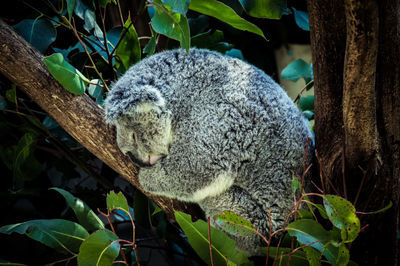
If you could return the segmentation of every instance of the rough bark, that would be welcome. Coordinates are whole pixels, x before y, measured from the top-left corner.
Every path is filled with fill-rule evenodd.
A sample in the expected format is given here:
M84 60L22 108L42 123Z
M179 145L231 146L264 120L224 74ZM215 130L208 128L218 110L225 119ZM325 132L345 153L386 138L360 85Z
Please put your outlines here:
M338 190L343 191L347 182L348 198L352 201L357 201L356 208L360 211L378 210L392 201L393 207L384 213L372 215L360 215L362 226L368 225L351 247L351 258L361 265L398 265L398 242L397 237L398 227L400 180L400 9L399 0L369 1L352 0L336 1L308 0L315 81L315 128L317 148L323 173L333 184L339 184ZM346 166L345 172L340 170L341 166Z
M42 59L42 55L22 38L16 34L14 30L5 23L0 20L0 72L15 84L30 97L45 111L51 116L73 137L98 158L120 174L133 185L144 193L172 217L173 209L184 211L193 215L199 217L199 210L195 205L183 203L163 197L153 196L142 190L138 181L137 176L138 171L129 158L120 152L116 144L114 128L108 126L103 119L104 113L102 109L87 95L76 96L70 93L61 86L53 77L49 72Z
M341 162L344 139L343 134L342 103L343 71L345 48L345 16L343 6L343 0L329 0L325 1L313 0L308 0L308 6L311 34L312 59L313 63L315 96L315 122L316 150L320 164L323 177L331 182L335 182L335 177L341 173Z
M346 46L344 67L343 92L343 116L345 139L345 154L346 162L350 167L354 168L362 162L369 163L378 153L378 145L376 119L375 77L378 46L378 6L375 0L362 1L354 0L345 0L346 28Z

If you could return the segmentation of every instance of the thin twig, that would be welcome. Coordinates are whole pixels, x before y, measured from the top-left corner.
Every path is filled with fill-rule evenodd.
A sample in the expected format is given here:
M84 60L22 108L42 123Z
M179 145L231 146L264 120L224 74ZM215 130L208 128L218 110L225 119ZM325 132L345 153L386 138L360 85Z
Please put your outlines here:
M211 265L214 266L213 258L212 249L211 235L210 224L210 218L209 216L207 217L208 223L208 235L209 247L210 255Z

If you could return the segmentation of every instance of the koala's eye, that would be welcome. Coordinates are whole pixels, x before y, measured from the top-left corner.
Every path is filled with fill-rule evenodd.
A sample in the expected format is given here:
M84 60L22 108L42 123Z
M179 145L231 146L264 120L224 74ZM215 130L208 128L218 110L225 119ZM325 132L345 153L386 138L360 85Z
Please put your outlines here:
M131 140L134 142L136 142L136 138L135 133L132 133L131 136Z

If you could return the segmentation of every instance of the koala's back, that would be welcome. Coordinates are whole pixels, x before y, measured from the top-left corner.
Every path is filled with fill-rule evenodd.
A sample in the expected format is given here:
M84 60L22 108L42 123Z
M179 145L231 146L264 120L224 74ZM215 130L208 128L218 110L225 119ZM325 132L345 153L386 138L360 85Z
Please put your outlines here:
M142 61L129 70L132 82L138 85L148 84L153 86L159 90L165 98L167 106L173 112L175 122L174 131L177 136L177 142L188 148L188 143L195 143L190 154L199 154L207 162L231 169L225 169L233 172L244 171L247 176L252 169L269 168L274 172L276 167L284 168L288 173L299 170L305 150L305 143L311 134L300 112L280 86L262 71L240 60L206 50L196 49L191 49L189 54L180 49L160 53ZM207 153L204 147L197 147L200 143L207 146ZM203 166L199 165L200 172Z

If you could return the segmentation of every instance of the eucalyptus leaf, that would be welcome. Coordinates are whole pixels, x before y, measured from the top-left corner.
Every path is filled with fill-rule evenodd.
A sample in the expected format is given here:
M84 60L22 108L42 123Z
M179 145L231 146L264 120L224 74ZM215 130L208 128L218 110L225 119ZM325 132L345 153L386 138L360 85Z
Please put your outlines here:
M199 220L193 223L190 215L181 212L175 211L175 218L187 237L191 245L196 252L207 264L211 264L208 236L208 225L206 222ZM237 251L235 247L235 241L227 236L226 234L210 226L211 238L211 243L214 265L239 265L247 263L250 263L246 255L243 251Z
M62 195L65 199L68 204L74 212L80 224L84 227L89 231L94 231L100 229L104 229L104 225L102 221L98 217L87 204L80 199L74 196L70 193L60 188L55 188L50 188L56 191Z
M113 233L113 232L106 229L102 229L97 231L92 234L84 241L80 247L78 257L78 265L92 266L108 266L113 264L113 262L117 257L119 253L120 249L120 245L118 241L118 236Z
M114 191L110 191L107 195L106 200L107 204L107 208L111 210L118 208L122 209L123 210L128 214L130 213L129 210L129 206L126 199L122 193L120 191L117 195Z
M183 15L186 15L187 12L189 7L190 1L191 0L162 0L163 3L168 7L170 7L170 10L176 13L179 13Z
M14 88L6 90L6 99L10 102L16 104L17 102L16 93L16 89L14 86Z
M140 61L141 57L141 50L137 33L129 16L124 25L124 29L121 34L120 41L119 45L116 50L116 54L119 60L116 60L116 67L119 68L121 61L126 71L132 65Z
M348 249L343 242L339 246L338 257L336 261L336 265L340 266L344 266L348 265L350 258L349 250Z
M321 265L320 258L320 253L315 249L311 247L307 246L308 247L304 247L304 250L306 254L306 256L310 266L317 266Z
M245 11L251 16L259 18L278 19L284 14L287 8L287 5L286 0L239 0Z
M290 259L290 265L293 266L302 266L307 265L308 259L307 261L306 253L303 251L299 250L292 254L290 254L292 250L289 248L279 247L279 248L271 246L269 248L269 257L275 259L276 259L277 265L287 265L289 261L289 257ZM261 253L266 254L267 252L267 248L265 247L261 249Z
M81 244L89 235L85 228L78 224L67 220L59 219L52 219L50 220L33 220L22 223L19 223L0 227L0 233L7 234L16 233L21 234L25 234L29 237L63 253L68 253L72 252L77 253Z
M313 112L314 110L314 95L308 95L304 97L301 97L299 100L299 106L302 111L309 111Z
M86 85L85 82L89 83L90 81L79 71L74 67L68 63L60 53L56 53L43 59L50 72L61 85L66 89L72 93L79 95L84 94Z
M69 21L71 21L71 18L73 14L74 9L76 2L76 0L66 0L67 5L67 9L68 17Z
M253 225L247 220L237 215L233 212L229 211L224 211L224 212L214 217L215 223L226 232L227 232L232 235L245 236L251 235L256 233L256 231Z
M157 37L157 34L153 34L153 35L146 45L143 49L143 53L149 56L153 55L155 53Z
M338 255L338 248L331 244L334 242L329 231L326 231L320 224L313 220L309 219L302 219L291 223L285 228L291 237L295 236L299 242L303 244L308 245L316 249L320 252L324 252L323 254L331 264L335 265L336 260Z
M189 9L193 10L200 13L216 18L228 24L237 29L251 32L257 34L265 39L263 32L258 27L244 19L239 16L233 9L226 5L221 2L214 0L191 0L189 7Z
M294 82L301 78L305 78L304 79L307 84L311 79L313 75L311 66L303 60L302 59L298 59L292 62L282 70L281 76L285 79L290 80Z
M53 24L46 19L26 19L13 26L16 31L28 42L42 53L46 51L50 44L51 44L56 40L57 32Z
M43 170L43 166L37 160L34 155L34 144L36 141L37 136L35 134L28 132L19 140L18 144L15 149L13 166L12 171L13 169L14 178L17 178L25 180L32 180L36 178Z
M296 23L300 28L306 31L309 31L310 29L309 22L309 18L307 13L303 11L297 10L294 8L292 8L293 10Z
M355 212L356 212L355 207L348 201L338 196L332 195L325 195L323 199L323 203L327 214L330 220L334 226L341 230L341 235L343 242L348 243L354 241L358 235L360 231L360 222Z
M101 80L99 79L93 79L89 85L88 87L88 91L89 95L96 99L96 103L101 106L102 106L104 102L104 98L103 93L104 90L102 86L103 84Z
M187 19L184 15L178 13L170 12L167 8L163 6L161 0L153 0L157 4L154 5L155 13L151 20L151 25L153 30L170 38L176 40L180 42L180 46L188 51L190 47L190 32L189 25Z

